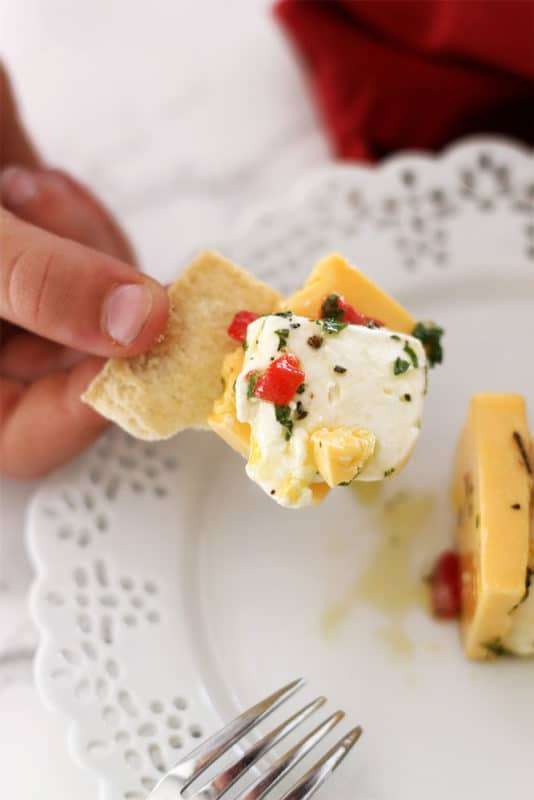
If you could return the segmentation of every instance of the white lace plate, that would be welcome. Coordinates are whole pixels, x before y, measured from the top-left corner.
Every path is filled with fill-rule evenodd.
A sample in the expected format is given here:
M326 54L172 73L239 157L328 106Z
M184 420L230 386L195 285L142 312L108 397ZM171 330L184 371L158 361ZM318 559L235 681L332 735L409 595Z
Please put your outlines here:
M422 435L412 462L398 478L390 481L372 505L352 489L337 490L318 508L294 512L280 509L245 478L242 460L211 434L189 432L161 445L140 444L114 429L83 457L48 479L33 501L29 516L29 541L37 571L32 608L42 636L35 675L44 700L70 718L70 752L100 779L100 797L109 800L142 800L163 771L201 737L279 685L301 674L310 680L305 695L325 694L366 730L361 742L324 793L337 800L502 799L514 785L524 793L534 786L534 662L503 660L480 666L462 657L456 625L434 623L418 598L421 582L435 555L452 540L453 522L447 495L454 444L473 391L512 391L526 394L534 421L534 161L529 153L503 142L477 139L457 146L440 158L397 157L375 170L344 166L328 168L296 191L284 207L258 215L223 251L286 293L298 286L319 256L338 249L408 306L417 318L434 318L446 327L446 364L432 372Z

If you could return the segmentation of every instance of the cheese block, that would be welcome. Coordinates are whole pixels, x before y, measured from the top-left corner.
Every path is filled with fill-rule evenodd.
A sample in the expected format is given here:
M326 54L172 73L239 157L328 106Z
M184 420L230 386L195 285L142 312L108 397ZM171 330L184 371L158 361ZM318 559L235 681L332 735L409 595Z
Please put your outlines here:
M380 320L391 330L411 335L417 322L401 305L338 254L332 254L319 261L302 288L286 301L282 303L283 309L292 310L295 314L315 319L321 317L321 304L325 297L333 292L342 295L347 302L366 316Z
M467 422L459 442L455 459L452 490L453 501L457 514L457 533L462 579L462 635L466 654L473 659L487 659L503 651L503 644L513 624L513 611L525 596L529 552L530 520L531 469L528 452L530 443L524 399L520 396L507 394L476 394L471 400Z
M327 295L334 293L342 295L349 304L366 315L381 320L390 330L411 334L416 324L415 319L398 303L338 254L332 254L318 262L303 287L289 298L280 303L280 310L288 309L299 315L315 319L321 316L321 304ZM243 349L238 347L225 363L225 371L223 375L225 386L222 396L215 401L211 414L208 419L208 425L232 447L247 458L250 445L250 431L249 426L237 420L232 388L234 382L241 369L243 361Z

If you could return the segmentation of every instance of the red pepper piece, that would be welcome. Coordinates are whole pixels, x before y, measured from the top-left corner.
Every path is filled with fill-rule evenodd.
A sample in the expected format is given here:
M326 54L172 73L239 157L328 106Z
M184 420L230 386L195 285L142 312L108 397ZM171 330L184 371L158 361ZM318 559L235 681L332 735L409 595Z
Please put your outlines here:
M270 365L257 381L254 392L255 396L279 405L287 405L294 397L298 388L305 381L305 374L300 368L300 363L297 357L290 353L284 353Z
M229 336L241 343L245 342L248 325L257 319L259 315L258 315L253 312L243 310L236 313L230 325L227 330Z
M439 558L434 567L431 579L431 590L432 609L435 616L442 619L452 619L458 617L461 611L461 584L460 563L458 555L452 551L445 551Z

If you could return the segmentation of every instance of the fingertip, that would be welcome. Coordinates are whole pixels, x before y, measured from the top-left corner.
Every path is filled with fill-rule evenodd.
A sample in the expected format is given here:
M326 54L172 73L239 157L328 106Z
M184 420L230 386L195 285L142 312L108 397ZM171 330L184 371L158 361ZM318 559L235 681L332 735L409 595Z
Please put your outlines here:
M144 281L135 283L123 284L112 287L105 300L103 311L103 328L117 348L113 355L124 357L141 354L152 348L161 338L167 326L169 311L169 300L167 291L158 283L144 275Z

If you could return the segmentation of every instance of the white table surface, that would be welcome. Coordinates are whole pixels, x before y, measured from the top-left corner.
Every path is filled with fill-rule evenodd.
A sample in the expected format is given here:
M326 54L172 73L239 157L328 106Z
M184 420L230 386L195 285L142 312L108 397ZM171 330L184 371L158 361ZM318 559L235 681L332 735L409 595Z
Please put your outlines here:
M305 90L303 79L283 36L269 15L270 0L93 0L89 4L67 0L0 0L0 50L11 72L26 120L48 162L66 169L87 182L114 209L135 243L143 268L162 280L170 280L195 249L227 236L241 216L257 206L278 202L297 179L329 159L328 149ZM32 661L37 639L26 609L32 572L24 547L23 524L25 507L36 483L2 482L0 544L0 795L9 800L96 800L95 780L71 762L65 746L65 722L43 708L32 682Z

